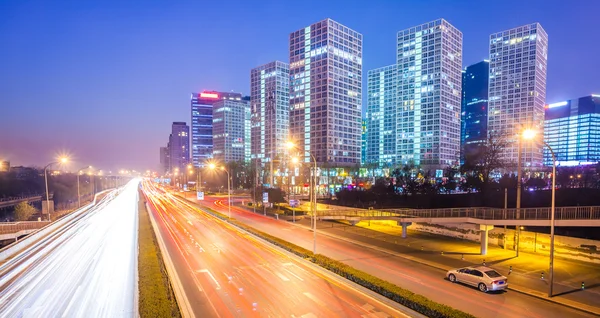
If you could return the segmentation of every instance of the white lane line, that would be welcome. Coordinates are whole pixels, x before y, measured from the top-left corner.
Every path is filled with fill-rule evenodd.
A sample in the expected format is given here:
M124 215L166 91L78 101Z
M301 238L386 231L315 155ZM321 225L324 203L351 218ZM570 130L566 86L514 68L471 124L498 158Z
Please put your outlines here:
M305 281L303 279L289 270L285 268L282 268L290 274L295 277L301 281Z
M279 272L275 272L276 275L284 281L289 281L289 278L285 277L284 275Z
M325 307L326 307L326 304L322 301L310 293L308 292L306 292L302 293L308 298L315 302L316 303L320 305L318 306Z
M217 289L220 289L221 287L220 285L211 272L207 269L201 269L203 270L199 270L196 272L203 273L207 273L209 276L214 282L217 286Z

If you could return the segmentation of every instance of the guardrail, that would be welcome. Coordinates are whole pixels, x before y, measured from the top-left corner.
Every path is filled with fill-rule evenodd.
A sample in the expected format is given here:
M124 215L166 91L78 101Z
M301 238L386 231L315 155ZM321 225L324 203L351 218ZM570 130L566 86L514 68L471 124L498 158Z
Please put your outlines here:
M41 194L37 194L35 195L26 196L14 197L0 198L0 202L13 201L18 200L22 200L34 198L40 197L41 199L42 195Z
M12 222L0 223L0 234L8 234L15 233L19 232L23 230L34 230L39 229L45 226L51 222L45 221L25 221L23 222Z
M460 208L438 209L410 209L388 210L342 210L320 211L316 214L319 216L343 216L382 217L403 217L408 218L412 217L425 218L472 218L494 220L551 220L551 209L547 207L543 208L523 208L519 209L513 208L509 209L487 208L477 207L479 208ZM581 207L559 207L555 209L555 220L596 220L600 219L600 206L591 206Z

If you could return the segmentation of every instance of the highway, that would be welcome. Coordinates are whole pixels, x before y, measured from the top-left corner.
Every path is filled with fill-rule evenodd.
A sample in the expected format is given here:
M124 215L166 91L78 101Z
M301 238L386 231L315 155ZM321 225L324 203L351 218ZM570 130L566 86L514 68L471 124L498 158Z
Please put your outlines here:
M137 317L136 290L137 270L137 205L139 181L132 181L120 190L110 192L95 206L71 219L68 223L28 246L13 257L0 264L0 317Z
M386 280L435 301L451 306L479 317L591 317L591 315L566 307L513 291L484 294L473 288L458 284L453 284L446 280L443 271L383 252L356 245L352 243L322 235L317 235L317 252L348 264L356 268ZM313 241L313 235L311 231L284 221L278 221L259 213L255 214L247 210L232 205L232 217L259 230L284 239L312 251ZM223 213L227 213L227 199L223 197L206 197L202 204Z
M287 254L247 234L230 224L192 206L181 199L165 192L149 183L144 183L144 189L151 205L150 212L157 222L160 235L165 242L168 256L172 261L195 317L385 317L410 317L401 311L402 307L388 300L384 303L359 291L346 281L295 257Z

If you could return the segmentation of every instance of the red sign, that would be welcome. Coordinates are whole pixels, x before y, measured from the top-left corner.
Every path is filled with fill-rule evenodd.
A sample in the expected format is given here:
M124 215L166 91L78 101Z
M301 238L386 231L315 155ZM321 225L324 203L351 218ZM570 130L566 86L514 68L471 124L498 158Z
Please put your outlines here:
M214 93L206 93L202 92L204 93L200 93L200 97L203 98L208 98L217 99L219 98L218 94Z

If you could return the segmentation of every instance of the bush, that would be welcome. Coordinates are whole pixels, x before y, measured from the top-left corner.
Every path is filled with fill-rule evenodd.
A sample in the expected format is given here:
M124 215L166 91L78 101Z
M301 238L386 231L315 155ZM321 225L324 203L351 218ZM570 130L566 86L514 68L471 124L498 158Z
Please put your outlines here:
M36 213L37 209L29 204L28 202L24 201L16 205L15 209L14 214L15 221L26 221L30 219L32 215Z

